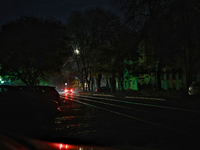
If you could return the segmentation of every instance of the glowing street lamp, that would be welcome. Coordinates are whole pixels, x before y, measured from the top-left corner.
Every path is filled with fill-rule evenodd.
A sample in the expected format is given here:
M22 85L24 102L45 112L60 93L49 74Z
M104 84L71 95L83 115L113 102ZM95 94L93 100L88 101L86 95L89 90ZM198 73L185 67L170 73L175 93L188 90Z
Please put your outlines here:
M79 50L75 50L75 53L78 54L79 54Z
M74 55L61 67L63 67L73 58L75 54L79 54L79 50L74 50Z

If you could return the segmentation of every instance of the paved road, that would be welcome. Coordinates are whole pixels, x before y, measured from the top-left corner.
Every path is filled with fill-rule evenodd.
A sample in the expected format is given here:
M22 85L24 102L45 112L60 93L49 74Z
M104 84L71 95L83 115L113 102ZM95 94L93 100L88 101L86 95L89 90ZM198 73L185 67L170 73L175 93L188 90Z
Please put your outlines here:
M198 149L197 145L200 149L199 138L200 140L200 120L199 122L200 114L199 105L194 105L194 103L166 101L162 99L138 99L127 97L114 97L111 95L101 95L95 94L91 95L87 93L78 93L68 94L60 93L61 100L61 107L62 111L61 114L57 116L55 122L48 126L46 125L48 124L42 125L42 121L37 124L38 119L31 116L36 113L37 109L31 114L27 114L25 119L15 114L1 114L7 119L5 119L8 123L3 122L2 118L1 127L2 132L6 129L15 135L19 134L20 135L38 139L51 141L60 143L77 144L98 145L127 150L132 149L138 149L135 147L139 147L150 149ZM27 122L27 118L34 121L35 122ZM12 118L6 117L14 115ZM55 120L52 116L50 120ZM14 104L12 108L17 107ZM23 114L23 110L19 109Z
M143 148L180 149L188 147L188 149L195 149L195 146L199 146L198 139L200 138L199 134L200 132L199 128L200 122L199 123L200 111L179 107L174 107L163 101L157 102L155 105L153 102L148 104L144 103L140 103L136 100L130 99L123 100L112 97L101 97L100 95L96 96L75 93L73 94L61 94L62 104L61 108L62 110L62 115L57 118L57 130L62 131L66 136L84 140L94 144L98 144L103 145L126 149L133 149L138 146Z

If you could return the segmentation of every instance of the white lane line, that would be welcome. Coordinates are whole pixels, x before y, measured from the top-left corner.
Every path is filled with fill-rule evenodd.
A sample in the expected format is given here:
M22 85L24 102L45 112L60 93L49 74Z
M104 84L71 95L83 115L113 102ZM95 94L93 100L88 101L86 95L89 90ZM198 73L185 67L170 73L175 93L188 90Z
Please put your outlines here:
M135 97L127 96L124 98L130 98L141 99L145 99L154 100L163 101L167 101L165 99L159 98L155 98L141 97Z
M113 104L102 102L97 101L84 98L80 98L83 100L94 102L106 105L111 105L112 106L124 108L128 109L132 109L133 108L122 106L121 106ZM72 99L71 96L70 98Z
M162 108L175 110L184 111L191 112L200 113L200 111L191 110L187 109L178 108L172 107L163 106L155 105L150 104L138 103L127 101L123 100L125 101L113 99L102 98L98 97L86 96L81 96L83 95L79 96L76 97L86 97L90 98L101 99L110 101L114 101L119 102L126 103L134 105L141 105L145 106L152 107Z
M70 99L71 100L79 103L93 107L95 107L99 109L100 109L113 113L124 116L130 118L143 122L157 126L168 129L173 131L178 132L182 134L184 134L194 137L200 137L183 131L179 130L169 127L159 124L152 122L142 119L128 115L118 112L107 109L100 107L90 104L82 102L78 100Z
M81 98L81 100L83 100L93 102L102 104L107 105L114 106L115 107L119 107L127 109L132 110L143 112L150 114L152 114L158 116L163 116L171 118L177 119L177 117L167 115L159 114L161 113L156 113L152 112L139 109L137 109L129 107L122 106L108 103L104 102L101 102L97 101L84 98ZM194 120L182 119L182 118L180 120L188 121L192 121Z
M161 101L167 101L165 99L161 98L152 98L144 97L140 97L134 96L136 97L132 96L125 96L125 98L129 98L142 99L156 100ZM116 97L114 95L102 94L93 94L91 95L100 96L112 97Z
M91 95L100 96L105 96L110 97L114 97L114 95L101 94L93 94Z

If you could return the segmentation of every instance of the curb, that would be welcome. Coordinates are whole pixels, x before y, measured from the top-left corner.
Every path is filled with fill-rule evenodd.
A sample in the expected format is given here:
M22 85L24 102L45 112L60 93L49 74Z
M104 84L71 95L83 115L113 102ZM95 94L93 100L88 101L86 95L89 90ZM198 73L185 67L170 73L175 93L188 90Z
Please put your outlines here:
M123 96L125 99L133 99L131 98L136 99L141 99L154 100L161 101L165 101L167 100L163 98L159 98L147 97L133 96ZM111 97L120 96L118 95L106 94L94 94L90 93L90 95L99 96ZM121 96L123 95L120 95Z
M146 99L153 100L166 101L165 99L161 98L156 98L142 97L135 97L127 96L124 98L128 98L141 99Z

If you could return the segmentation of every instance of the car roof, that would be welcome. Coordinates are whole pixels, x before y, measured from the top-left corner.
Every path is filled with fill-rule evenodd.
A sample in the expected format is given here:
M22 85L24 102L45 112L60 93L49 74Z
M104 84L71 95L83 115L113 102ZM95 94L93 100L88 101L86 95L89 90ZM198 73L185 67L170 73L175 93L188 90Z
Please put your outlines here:
M74 87L72 87L67 87L67 89L70 89Z

